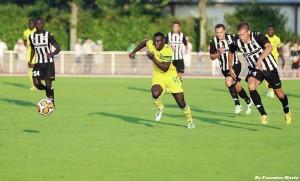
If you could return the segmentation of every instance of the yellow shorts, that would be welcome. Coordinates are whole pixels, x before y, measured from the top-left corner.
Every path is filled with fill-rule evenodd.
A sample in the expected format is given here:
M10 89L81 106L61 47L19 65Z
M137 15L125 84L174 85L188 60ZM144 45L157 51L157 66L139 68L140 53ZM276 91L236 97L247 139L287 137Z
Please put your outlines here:
M157 84L161 86L163 90L163 94L165 92L168 87L171 94L172 93L178 93L183 92L182 84L178 76L177 75L173 77L153 77L152 82L152 86Z

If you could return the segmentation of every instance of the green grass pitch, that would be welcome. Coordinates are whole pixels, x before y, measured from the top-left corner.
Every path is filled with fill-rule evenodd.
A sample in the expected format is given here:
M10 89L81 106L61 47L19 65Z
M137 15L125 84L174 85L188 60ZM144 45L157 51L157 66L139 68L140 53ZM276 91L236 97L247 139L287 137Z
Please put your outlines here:
M260 125L258 110L254 106L251 115L245 115L245 102L241 101L244 109L241 114L235 116L233 102L225 85L223 79L184 79L184 90L186 102L191 106L192 113L197 129L190 130L186 128L186 122L183 115L170 94L166 93L163 97L165 108L161 122L153 121L155 111L150 92L151 78L68 77L58 77L54 84L57 109L49 116L39 115L36 110L36 103L46 96L43 91L30 91L28 77L9 77L1 76L0 84L0 181L9 181L92 180L135 180L139 181L170 180L191 181L195 180L212 181L224 180L233 181L255 180L255 176L295 176L300 177L300 80L283 80L283 89L287 93L294 121L288 127L284 122L284 116L281 104L277 98L266 98L266 89L264 83L258 88L270 120L267 126ZM243 80L242 84L246 89L246 84Z

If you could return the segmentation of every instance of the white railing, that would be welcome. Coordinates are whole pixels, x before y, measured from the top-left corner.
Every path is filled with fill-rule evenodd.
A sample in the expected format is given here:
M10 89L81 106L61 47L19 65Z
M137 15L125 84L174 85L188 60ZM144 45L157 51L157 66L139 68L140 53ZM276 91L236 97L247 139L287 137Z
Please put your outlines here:
M151 75L152 69L151 61L147 59L145 53L138 52L135 60L130 60L127 52L123 51L105 51L98 55L94 54L87 56L82 55L79 63L75 62L75 51L62 51L55 58L56 75L71 75L73 74L80 75ZM210 60L208 52L202 52L202 58L200 59L197 52L193 52L192 55L191 67L185 67L185 75L198 76L208 76L221 75L221 73L218 62L217 60L213 61ZM3 60L4 69L3 73L8 74L26 74L28 69L25 61L20 63L18 61L13 51L7 51L4 56L4 62ZM290 76L291 72L290 60L286 62L286 67L284 70L280 70L283 76ZM247 72L247 65L242 56L239 55L241 59L242 65L242 69L241 76L245 76Z

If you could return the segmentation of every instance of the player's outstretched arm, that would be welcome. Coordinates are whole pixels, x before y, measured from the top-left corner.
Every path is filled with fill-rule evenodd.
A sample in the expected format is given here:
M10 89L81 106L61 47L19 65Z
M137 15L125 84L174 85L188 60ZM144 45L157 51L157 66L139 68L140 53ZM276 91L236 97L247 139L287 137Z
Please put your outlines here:
M135 53L142 49L142 48L146 47L146 44L148 40L145 40L141 42L129 55L130 58L133 59L135 58Z

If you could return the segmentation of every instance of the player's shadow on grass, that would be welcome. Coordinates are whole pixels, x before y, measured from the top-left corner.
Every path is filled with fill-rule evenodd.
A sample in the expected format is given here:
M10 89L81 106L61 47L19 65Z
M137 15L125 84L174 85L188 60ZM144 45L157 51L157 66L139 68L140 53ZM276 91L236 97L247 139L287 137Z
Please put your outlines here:
M228 88L227 90L225 89L221 89L213 88L212 90L216 91L217 92L228 92Z
M295 97L299 98L300 96L300 95L292 94L287 94L288 97Z
M229 117L234 117L236 116L232 113L223 112L217 111L219 112L215 111L211 111L207 109L204 109L196 107L191 107L191 111L193 112L197 112L209 114L214 115L219 115ZM174 105L170 105L166 104L165 107L168 108L175 108L179 110L181 109L176 105L172 104ZM241 115L239 116L243 116L245 115Z
M129 90L134 90L138 91L145 92L149 93L151 90L149 89L140 88L136 87L128 87Z
M224 112L218 111L213 111L206 109L195 107L194 108L193 106L192 111L197 112L204 113L212 115L219 115L229 117L235 117L237 116L233 113ZM239 114L239 116L245 117L244 116L246 115Z
M26 129L24 130L23 131L23 132L30 133L40 133L40 131L36 130Z
M244 127L245 126L255 126L260 128L263 127L275 129L283 129L281 128L280 128L272 126L262 126L261 124L257 124L246 122L241 122L229 120L227 120L216 118L204 117L196 116L195 119L198 120L209 123L216 124L229 127L236 128L244 129L252 131L258 131L257 129Z
M259 130L252 128L248 128L244 126L254 126L261 127L263 126L259 124L255 124L246 122L240 122L236 121L228 120L217 118L211 117L193 116L193 119L196 123L197 126L197 120L204 122L211 123L209 124L214 124L228 127L232 128L236 128L243 129L251 131L257 131ZM280 128L272 126L264 126L264 127L276 129L283 129L281 128ZM172 117L177 118L175 117L179 117L176 115L165 114L165 116Z
M216 118L218 119L207 117L199 117L200 120L206 122L210 123L214 123L218 124L223 121L224 122L236 124L246 125L257 126L261 127L263 125L257 124L255 124L247 122L240 122L228 120L220 119ZM201 113L205 113L211 115L219 115L229 117L233 117L231 118L238 117L245 117L245 115L241 114L228 113L222 112L217 112L203 109L199 108L194 108L191 110L197 112ZM277 129L283 129L281 128L275 127L273 126L265 126L265 127ZM242 128L244 127L239 127ZM222 125L224 125L223 123ZM255 131L257 131L256 129Z
M149 127L154 127L153 124L159 124L170 125L175 126L184 127L186 126L171 123L159 122L153 121L146 119L144 119L136 117L121 115L109 113L103 112L95 112L93 113L88 114L91 115L101 115L101 116L117 118L124 121L131 123L138 124L142 124Z
M7 82L3 82L3 84L13 86L15 87L27 89L28 87L28 85L26 84L27 85L18 83Z
M19 106L36 106L36 104L32 103L32 102L20 100L12 99L4 98L0 98L0 101L9 103L10 104L18 105Z
M193 120L194 118L195 120L199 119L200 121L209 122L207 123L217 124L225 126L233 127L237 128L248 129L248 128L232 125L229 125L221 123L221 122L228 123L246 125L253 126L257 126L261 127L263 125L257 124L255 124L247 122L240 122L228 120L221 119L215 118L211 118L214 116L224 116L229 118L240 117L245 117L245 115L241 114L228 113L224 112L218 112L200 108L196 107L191 107L192 115L193 115L193 112L206 113L204 114L212 115L212 117L197 117L193 116ZM268 128L279 129L283 129L277 127L271 126L267 125L269 126L264 126ZM165 107L169 107L178 107L174 105L169 105ZM252 131L257 131L256 129L252 129ZM250 128L249 130L251 130Z

